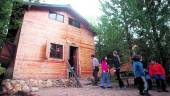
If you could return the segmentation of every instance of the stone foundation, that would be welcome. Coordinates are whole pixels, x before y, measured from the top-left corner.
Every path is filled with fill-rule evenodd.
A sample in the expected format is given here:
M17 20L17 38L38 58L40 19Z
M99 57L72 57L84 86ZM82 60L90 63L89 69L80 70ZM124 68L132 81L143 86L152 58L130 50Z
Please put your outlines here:
M74 80L68 79L59 79L55 80L57 79L53 80L55 79L41 80L32 79L26 80L15 80L7 79L3 81L2 84L3 92L6 93L14 94L18 92L19 91L30 92L34 91L38 91L40 87L41 88L56 87L76 87L76 82Z

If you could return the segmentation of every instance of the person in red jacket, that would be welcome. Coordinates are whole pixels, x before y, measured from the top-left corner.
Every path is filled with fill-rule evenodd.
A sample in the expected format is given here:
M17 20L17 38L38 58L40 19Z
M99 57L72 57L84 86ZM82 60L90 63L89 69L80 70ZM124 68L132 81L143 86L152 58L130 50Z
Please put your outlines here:
M162 65L154 60L151 60L149 67L149 73L151 77L154 77L152 78L156 80L157 88L158 92L163 92L161 91L165 92L168 92L167 88L166 90L165 77L165 71Z

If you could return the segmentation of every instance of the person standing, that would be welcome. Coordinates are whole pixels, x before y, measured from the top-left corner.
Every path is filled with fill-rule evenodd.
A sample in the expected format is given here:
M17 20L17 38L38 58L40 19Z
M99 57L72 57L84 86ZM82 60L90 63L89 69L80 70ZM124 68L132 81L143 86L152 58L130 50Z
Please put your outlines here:
M99 70L99 63L97 58L93 55L91 55L92 61L93 73L94 81L94 85L97 85L99 80L98 74Z
M109 67L106 61L106 57L104 56L101 61L102 73L102 78L101 82L100 87L104 89L105 87L105 80L107 83L107 88L111 88L111 86L108 73L108 67Z
M137 87L138 85L139 94L142 95L150 96L149 92L148 94L147 82L145 78L143 66L142 62L140 60L140 56L138 55L137 55L133 56L132 60L133 59L132 63L133 65L133 69L134 75L136 79Z
M121 78L120 77L120 58L117 52L118 51L113 51L113 62L116 72L116 76L119 83L119 87L122 88L124 88L124 84Z

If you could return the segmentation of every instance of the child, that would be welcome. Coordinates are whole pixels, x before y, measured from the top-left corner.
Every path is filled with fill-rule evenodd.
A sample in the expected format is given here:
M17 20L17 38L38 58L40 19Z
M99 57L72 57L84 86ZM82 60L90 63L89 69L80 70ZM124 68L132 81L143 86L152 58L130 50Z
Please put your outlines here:
M142 61L143 65L145 78L147 82L148 88L148 90L151 90L152 88L152 82L151 78L149 74L149 68L147 63L143 62Z
M105 80L107 83L107 88L111 88L110 79L109 81L108 74L108 65L106 61L106 57L103 57L101 61L102 71L102 78L101 82L100 87L104 89L105 87Z
M166 92L170 92L166 89L165 78L165 71L161 64L160 64L153 60L151 60L150 69L149 67L149 72L150 76L154 78L156 80L157 88L158 92L163 92L161 91Z

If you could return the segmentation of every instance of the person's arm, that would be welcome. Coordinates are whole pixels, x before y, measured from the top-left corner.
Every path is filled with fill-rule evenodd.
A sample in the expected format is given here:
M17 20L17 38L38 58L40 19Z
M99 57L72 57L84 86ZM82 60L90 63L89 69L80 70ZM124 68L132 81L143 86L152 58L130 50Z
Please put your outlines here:
M136 64L133 62L132 61L133 65L133 72L135 76L136 67Z
M165 71L162 65L160 63L161 72L163 75L164 77L165 75Z
M144 76L144 72L143 65L141 62L139 65L138 63L138 69L140 72L142 76Z
M149 74L152 78L153 76L153 70L151 65L149 65Z

